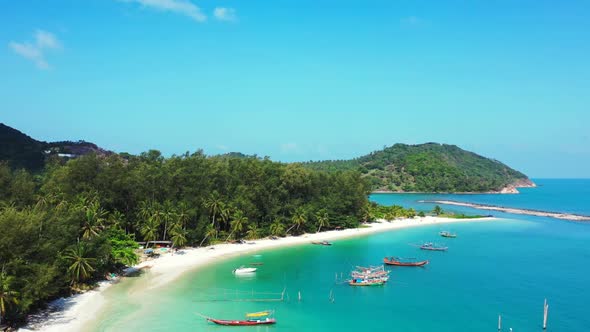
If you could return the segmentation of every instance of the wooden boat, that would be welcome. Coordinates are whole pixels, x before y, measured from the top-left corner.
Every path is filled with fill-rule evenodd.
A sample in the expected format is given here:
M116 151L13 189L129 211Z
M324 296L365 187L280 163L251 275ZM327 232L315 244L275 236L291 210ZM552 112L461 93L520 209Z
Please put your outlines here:
M429 261L428 260L420 261L403 261L402 259L395 257L385 257L383 260L384 264L398 266L423 266L429 263Z
M352 286L377 286L384 285L385 281L380 279L356 279L352 278L354 279L349 280L349 285Z
M419 247L423 250L438 251L445 251L449 248L447 247L437 246L432 243L425 243Z
M233 272L235 274L248 274L255 273L257 270L257 268L247 267L241 266L241 267L234 269Z
M219 325L232 326L242 326L265 325L275 324L277 319L267 317L268 318L260 319L235 320L225 320L210 318L206 318L207 320L211 322Z
M441 231L439 234L440 236L448 238L456 238L457 236L457 235L448 231Z
M330 246L333 244L327 241L312 241L312 244L319 245Z
M265 263L261 262L251 262L253 263L249 263L249 265L254 266L261 266Z

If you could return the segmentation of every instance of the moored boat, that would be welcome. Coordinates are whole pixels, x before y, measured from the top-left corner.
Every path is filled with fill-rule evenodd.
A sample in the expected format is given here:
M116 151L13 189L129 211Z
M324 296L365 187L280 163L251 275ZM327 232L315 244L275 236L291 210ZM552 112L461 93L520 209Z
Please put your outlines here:
M248 274L255 273L257 270L257 268L247 267L241 266L241 267L234 269L233 272L235 274Z
M399 266L423 266L429 263L429 261L428 260L420 261L407 261L397 257L385 257L383 260L384 264L388 265Z
M381 279L366 279L354 278L350 280L349 281L349 285L352 286L377 286L384 285L385 281Z
M441 231L439 234L440 236L448 238L455 238L458 236L454 233L452 233L448 231Z
M318 245L331 246L332 244L331 242L325 241L312 241L312 244Z
M269 317L262 319L233 320L226 320L210 318L207 318L207 320L214 323L219 325L232 326L241 326L264 325L268 325L277 323L275 318L267 318Z
M429 242L430 243L425 243L419 247L423 250L438 251L447 251L448 247L439 246Z

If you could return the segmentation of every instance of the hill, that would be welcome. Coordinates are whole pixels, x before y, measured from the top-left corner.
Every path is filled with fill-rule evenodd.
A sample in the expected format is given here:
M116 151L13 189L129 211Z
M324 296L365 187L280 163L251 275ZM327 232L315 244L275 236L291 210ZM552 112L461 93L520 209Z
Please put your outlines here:
M50 142L38 141L19 131L0 122L0 162L7 162L12 168L17 169L23 168L32 171L37 171L43 168L47 159L52 156L68 159L73 158L90 153L96 153L100 155L108 155L114 153L103 149L92 143L81 141L74 142L72 141Z
M486 158L453 145L433 143L415 145L397 144L355 159L330 161L311 162L303 163L307 168L330 171L350 170L357 169L368 180L373 191L414 192L517 192L515 188L534 186L525 174L519 172L496 160Z

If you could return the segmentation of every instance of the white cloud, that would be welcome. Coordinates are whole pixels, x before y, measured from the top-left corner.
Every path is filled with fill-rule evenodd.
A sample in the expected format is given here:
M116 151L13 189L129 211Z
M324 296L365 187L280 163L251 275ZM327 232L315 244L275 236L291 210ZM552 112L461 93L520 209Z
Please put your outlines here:
M137 3L143 6L163 11L167 11L187 16L198 22L203 22L207 19L206 15L202 12L200 8L188 0L120 0L118 1Z
M231 8L221 7L216 7L214 10L214 14L215 18L221 21L235 21L237 18L235 9Z
M61 48L61 44L55 35L49 32L42 30L37 30L34 35L35 39L35 43L33 44L29 42L17 42L11 41L8 45L15 53L33 62L40 69L49 69L50 67L45 58L44 50L55 50Z
M41 30L37 30L35 34L36 43L39 48L44 49L42 48L49 49L59 49L62 47L61 46L58 40L55 36L55 35L49 32Z

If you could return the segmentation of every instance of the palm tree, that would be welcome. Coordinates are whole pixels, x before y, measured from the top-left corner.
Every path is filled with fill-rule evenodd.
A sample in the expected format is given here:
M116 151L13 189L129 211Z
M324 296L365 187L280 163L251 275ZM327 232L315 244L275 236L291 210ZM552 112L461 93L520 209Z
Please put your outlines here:
M165 241L166 239L166 235L168 228L168 223L173 221L175 217L175 213L174 208L171 202L172 201L166 200L162 208L161 215L162 219L164 222L164 228L163 239L161 240Z
M304 225L306 223L307 219L307 213L304 208L300 207L295 211L295 212L292 217L292 219L293 225L287 230L287 234L294 227L296 226L297 231L299 230L300 226Z
M176 209L176 213L177 223L180 224L181 228L185 229L187 221L190 219L191 213L186 203L184 202L180 202L177 207Z
M284 226L280 220L279 219L275 219L273 223L270 226L270 233L275 236L280 236L283 234L284 230Z
M175 224L175 226L171 229L170 233L171 235L171 239L173 243L173 246L177 248L182 247L187 243L186 230L184 230L180 224Z
M232 221L230 223L231 231L226 240L226 242L228 241L231 236L235 233L239 235L239 234L243 229L244 226L248 221L247 217L242 214L244 213L240 210L238 210L234 213Z
M11 305L18 305L19 303L17 296L21 295L11 287L13 286L14 277L6 274L3 266L2 270L0 274L0 325L5 316L7 307Z
M85 208L85 218L84 222L82 226L82 239L89 239L97 235L102 230L105 219L106 212L101 208L97 202L91 204Z
M231 228L230 221L230 220L232 217L232 212L233 208L229 205L222 204L221 208L220 209L220 216L224 224L230 228Z
M440 206L438 205L436 205L433 210L433 213L438 216L444 213L444 212Z
M391 221L395 219L396 218L396 214L393 212L388 212L384 214L384 219L388 221Z
M204 205L209 211L211 215L212 219L212 224L215 228L216 224L216 217L220 212L223 203L217 194L213 194L208 198L206 199Z
M326 227L329 226L329 218L328 213L324 210L320 210L320 211L316 213L316 217L318 226L318 228L317 232L319 233L322 227Z
M209 224L206 229L205 236L201 242L200 241L199 248L205 240L210 237L215 239L217 235L217 231L213 224Z
M127 224L126 220L125 215L117 210L116 210L110 214L108 218L108 220L109 224L116 228L123 229L127 235Z
M92 258L86 257L86 247L82 244L78 243L75 248L71 248L65 251L63 256L65 260L69 262L70 265L67 271L70 276L72 285L78 282L87 279L94 272L94 268L92 265L96 259Z
M248 226L248 230L246 234L248 239L255 239L259 238L259 230L256 224L254 223L253 223Z
M146 223L145 222L140 230L141 234L146 242L146 246L148 245L150 241L155 241L157 238L160 225L160 223L159 219L153 216L148 219Z

